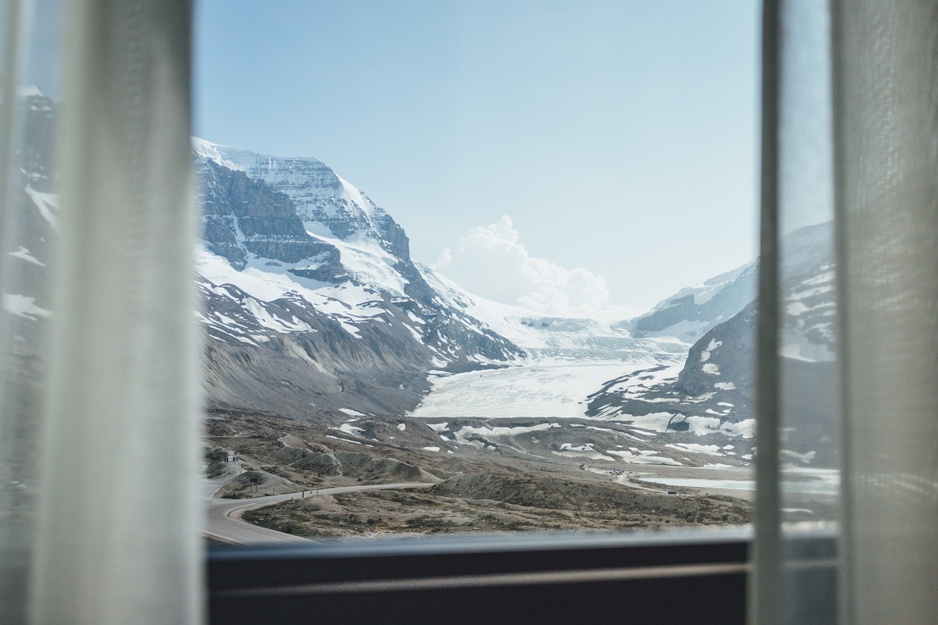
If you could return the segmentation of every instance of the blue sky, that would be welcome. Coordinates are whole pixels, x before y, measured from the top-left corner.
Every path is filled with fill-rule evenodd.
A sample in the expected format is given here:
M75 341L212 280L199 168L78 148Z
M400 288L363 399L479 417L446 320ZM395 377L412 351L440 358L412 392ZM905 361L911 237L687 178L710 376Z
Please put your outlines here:
M758 12L755 0L582 0L561 2L550 0L318 0L198 0L196 4L195 128L198 135L216 142L283 156L316 156L390 212L410 235L413 256L485 296L496 258L506 267L499 299L510 299L513 271L522 291L550 279L569 286L564 296L570 309L610 304L646 307L682 288L744 263L755 256L758 51Z

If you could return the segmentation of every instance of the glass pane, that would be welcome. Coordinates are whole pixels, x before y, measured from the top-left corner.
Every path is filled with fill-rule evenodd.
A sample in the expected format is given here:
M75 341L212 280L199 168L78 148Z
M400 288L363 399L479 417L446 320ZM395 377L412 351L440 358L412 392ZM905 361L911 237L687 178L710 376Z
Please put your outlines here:
M782 540L780 572L785 571L779 589L782 606L777 623L828 622L832 617L832 600L836 595L836 579L821 568L798 568L806 560L828 561L837 557L816 541L799 540L815 531L836 532L840 508L840 459L839 412L841 393L838 358L837 275L834 234L830 42L828 3L799 0L785 3L781 23L781 51L779 149L779 343L780 513Z
M205 449L207 492L212 495L209 535L228 543L279 538L232 522L228 513L282 533L316 537L516 530L611 530L747 523L752 495L755 254L757 2L378 2L260 3L205 0L197 4L195 169L203 190L204 234L196 273L204 299L208 409Z
M780 139L780 216L781 404L782 521L829 522L837 519L839 480L838 399L836 279L834 256L832 143L829 43L829 19L825 2L790 2L784 14L783 31L787 37L782 64Z

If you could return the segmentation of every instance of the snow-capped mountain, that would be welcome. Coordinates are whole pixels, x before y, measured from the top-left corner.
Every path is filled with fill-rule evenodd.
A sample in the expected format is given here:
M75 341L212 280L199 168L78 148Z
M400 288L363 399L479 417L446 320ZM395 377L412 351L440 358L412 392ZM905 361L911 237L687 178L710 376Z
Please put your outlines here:
M795 230L782 240L782 294L781 363L787 437L784 447L791 457L801 462L834 463L835 444L833 440L836 379L834 320L835 314L832 226L829 222ZM612 419L660 413L663 406L673 415L668 427L675 429L692 427L684 423L707 420L712 431L750 427L754 422L756 304L753 300L735 315L706 332L690 349L683 367L679 371L659 372L653 379L648 371L629 374L610 382L591 398L589 415Z
M640 337L672 336L687 342L693 342L719 323L728 320L754 299L756 294L758 261L754 260L738 268L707 280L700 284L685 288L656 305L652 310L632 320L629 325L633 335Z
M414 406L427 387L425 374L434 369L458 370L505 363L522 356L524 351L433 289L409 255L409 241L400 226L370 199L318 160L267 156L194 139L196 168L203 191L204 242L196 264L207 306L201 318L211 336L210 362L219 364L220 371L210 371L210 396L217 406L306 415L334 414L342 409L365 413L400 414Z
M401 261L410 262L409 242L402 228L382 209L358 189L342 178L324 163L312 157L290 158L262 155L247 150L218 145L195 137L192 144L196 153L204 162L212 162L225 169L243 172L248 179L264 181L272 190L283 193L292 201L297 216L314 236L345 241L367 239L376 243Z
M828 222L795 230L782 240L780 363L782 387L782 418L785 437L783 450L792 461L816 465L836 466L836 443L835 439L837 379L835 320L836 320L832 223ZM743 408L752 414L751 402L755 389L755 305L750 305L743 313L716 327L691 348L687 363L679 376L678 385L687 394L713 393L710 401L735 402L737 411ZM719 344L707 360L703 358L704 349L711 344Z
M835 359L834 324L835 304L832 230L830 222L795 230L782 241L782 307L781 353L784 357L806 362L831 362ZM752 389L754 384L755 322L756 307L753 301L740 313L709 331L690 349L687 362L680 375L678 386L689 395L724 391L727 385L740 389Z

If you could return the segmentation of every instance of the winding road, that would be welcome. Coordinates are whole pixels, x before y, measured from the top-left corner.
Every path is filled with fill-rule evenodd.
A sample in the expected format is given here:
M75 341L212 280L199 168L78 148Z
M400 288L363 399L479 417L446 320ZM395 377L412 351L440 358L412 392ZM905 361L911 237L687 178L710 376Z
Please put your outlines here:
M224 543L244 545L279 543L310 543L310 539L300 537L253 525L242 520L240 516L245 511L299 498L374 490L428 488L433 483L396 483L326 488L246 499L231 499L209 498L207 502L207 523L203 533L210 538Z

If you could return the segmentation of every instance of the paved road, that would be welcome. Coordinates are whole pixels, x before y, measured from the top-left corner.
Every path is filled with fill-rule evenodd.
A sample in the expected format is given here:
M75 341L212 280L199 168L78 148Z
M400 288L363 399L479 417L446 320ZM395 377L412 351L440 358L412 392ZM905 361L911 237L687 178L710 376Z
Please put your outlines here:
M304 494L297 492L286 494L265 496L244 500L219 499L211 498L207 500L208 507L207 524L203 532L206 536L225 543L246 545L261 543L309 543L307 539L250 524L240 518L242 512L281 502L301 498ZM362 485L319 489L303 491L306 497L373 490L427 488L433 483L399 483L394 484Z

